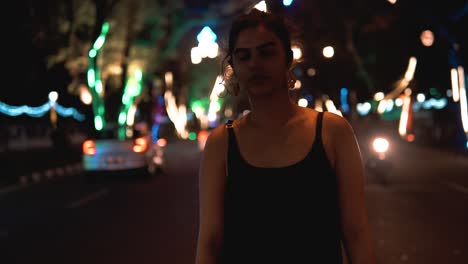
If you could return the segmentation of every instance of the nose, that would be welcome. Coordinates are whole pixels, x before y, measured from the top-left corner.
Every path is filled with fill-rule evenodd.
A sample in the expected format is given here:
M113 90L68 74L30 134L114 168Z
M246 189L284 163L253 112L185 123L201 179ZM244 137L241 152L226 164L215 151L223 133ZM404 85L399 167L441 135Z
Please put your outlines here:
M262 59L260 55L256 52L253 52L248 62L248 66L251 68L256 68L261 66L262 64Z

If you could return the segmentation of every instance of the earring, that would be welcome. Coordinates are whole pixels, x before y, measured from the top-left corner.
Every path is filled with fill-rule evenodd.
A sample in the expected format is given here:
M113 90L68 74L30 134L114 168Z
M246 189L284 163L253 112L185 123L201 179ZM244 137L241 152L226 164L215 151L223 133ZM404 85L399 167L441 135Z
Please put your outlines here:
M292 74L288 74L289 76L288 75L287 85L289 90L293 90L295 87L296 79Z

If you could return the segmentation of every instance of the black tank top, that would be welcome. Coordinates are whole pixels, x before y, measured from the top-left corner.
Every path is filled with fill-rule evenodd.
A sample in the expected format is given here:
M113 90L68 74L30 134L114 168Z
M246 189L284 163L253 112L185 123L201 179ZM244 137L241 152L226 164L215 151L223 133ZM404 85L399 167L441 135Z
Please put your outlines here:
M240 152L232 125L232 120L227 121L228 139L227 175L224 202L224 241L220 257L223 264L268 263L342 263L340 241L341 235L335 175L324 150L321 133L323 112L319 112L316 128L316 138L310 150L304 159L292 165L276 168L262 168L253 166L245 161Z

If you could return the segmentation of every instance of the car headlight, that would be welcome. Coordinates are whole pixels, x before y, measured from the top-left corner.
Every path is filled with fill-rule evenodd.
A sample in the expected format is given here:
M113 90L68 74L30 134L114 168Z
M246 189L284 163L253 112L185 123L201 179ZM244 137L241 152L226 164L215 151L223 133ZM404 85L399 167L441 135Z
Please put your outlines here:
M389 142L387 139L380 137L373 139L372 146L373 150L378 153L385 153L388 151L390 143Z

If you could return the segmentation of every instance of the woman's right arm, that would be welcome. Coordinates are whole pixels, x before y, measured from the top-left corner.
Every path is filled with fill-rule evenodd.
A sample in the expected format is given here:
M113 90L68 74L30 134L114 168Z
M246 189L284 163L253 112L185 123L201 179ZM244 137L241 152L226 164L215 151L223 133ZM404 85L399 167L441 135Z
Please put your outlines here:
M217 263L223 240L223 229L224 187L226 172L227 135L224 125L214 128L208 137L204 147L200 164L199 175L199 225L195 264L215 264Z

